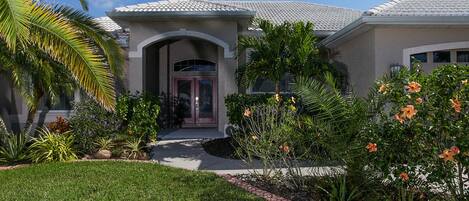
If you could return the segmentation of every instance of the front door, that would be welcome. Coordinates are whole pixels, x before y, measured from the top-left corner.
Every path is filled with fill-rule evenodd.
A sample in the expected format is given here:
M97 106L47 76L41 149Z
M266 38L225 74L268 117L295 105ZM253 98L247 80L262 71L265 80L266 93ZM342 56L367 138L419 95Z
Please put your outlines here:
M174 78L174 86L176 96L180 99L181 103L185 106L184 122L183 127L216 127L216 92L216 81L215 77L191 76L187 76L185 77Z

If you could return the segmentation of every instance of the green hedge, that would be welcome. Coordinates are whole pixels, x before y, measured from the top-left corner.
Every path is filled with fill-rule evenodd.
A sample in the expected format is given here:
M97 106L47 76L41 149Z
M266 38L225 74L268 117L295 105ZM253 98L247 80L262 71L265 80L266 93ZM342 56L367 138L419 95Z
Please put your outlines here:
M227 108L227 115L229 119L229 123L235 125L240 125L242 121L244 111L246 108L258 105L267 104L269 99L269 98L273 98L274 94L232 94L225 97L225 105ZM282 93L281 98L284 100L291 98L291 94L286 95Z

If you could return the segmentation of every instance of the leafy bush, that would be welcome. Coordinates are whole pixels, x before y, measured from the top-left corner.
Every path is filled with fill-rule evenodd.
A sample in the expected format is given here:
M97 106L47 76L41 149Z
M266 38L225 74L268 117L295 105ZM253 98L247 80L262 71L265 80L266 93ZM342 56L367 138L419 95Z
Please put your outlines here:
M181 102L181 98L163 93L160 95L161 111L161 112L158 119L158 124L163 128L180 128L184 122L184 116L186 110L191 109Z
M120 131L122 121L119 116L111 112L107 111L95 102L91 100L84 100L79 102L74 105L74 111L69 121L74 134L76 138L75 141L75 147L79 154L89 154L94 152L96 148L94 143L101 137L111 137L117 135Z
M55 121L48 124L47 127L48 129L57 133L64 133L71 130L69 122L67 120L60 116L58 116Z
M273 96L270 94L230 94L232 95L228 95L225 99L225 104L227 108L227 115L229 119L229 122L234 125L241 125L241 124L243 120L243 113L246 108L252 107L258 105L266 104L269 101L267 100Z
M468 181L466 176L469 170L469 70L469 66L445 65L436 69L430 74L423 74L420 68L417 64L411 70L403 69L393 77L385 77L377 82L370 95L370 110L372 115L358 139L358 145L361 146L359 155L364 164L362 170L379 181L385 181L395 188L403 188L409 191L418 192L430 192L436 190L450 193L455 200L463 200L469 196L469 189L464 183Z
M135 95L123 95L118 98L117 106L116 110L119 117L123 119L124 123L127 127L128 134L140 139L144 139L146 141L156 141L159 128L157 120L160 112L159 99L155 97L148 94L144 94L142 95L139 94Z
M60 134L52 132L46 128L39 130L40 136L33 139L33 143L29 148L31 160L36 163L43 162L49 162L58 161L62 162L77 159L77 155L73 149L74 137L71 132L67 132Z
M109 138L103 137L101 138L99 138L95 143L96 147L97 146L99 150L111 150L114 146L113 140Z
M143 150L142 142L141 139L134 139L128 141L125 146L126 150L125 149L126 158L134 160L137 159L141 159L145 153Z

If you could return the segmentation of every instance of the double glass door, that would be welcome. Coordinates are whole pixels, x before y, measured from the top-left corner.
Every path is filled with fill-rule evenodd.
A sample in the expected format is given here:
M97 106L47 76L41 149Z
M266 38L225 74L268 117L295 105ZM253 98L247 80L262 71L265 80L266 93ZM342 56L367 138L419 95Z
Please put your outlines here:
M184 106L185 111L184 116L184 127L206 127L215 126L216 122L216 81L215 77L187 76L183 77L175 78L174 81L175 94L179 99L180 103Z

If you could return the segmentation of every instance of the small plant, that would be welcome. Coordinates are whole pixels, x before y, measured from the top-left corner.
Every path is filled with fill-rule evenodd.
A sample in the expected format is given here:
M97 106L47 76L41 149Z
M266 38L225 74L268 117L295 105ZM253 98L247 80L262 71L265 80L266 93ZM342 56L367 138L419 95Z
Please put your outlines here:
M99 138L95 143L95 144L98 148L100 150L111 150L114 146L113 140L109 138L107 138L101 137L103 138Z
M0 134L1 139L0 140L0 163L16 164L19 163L24 162L28 160L28 156L27 149L28 149L27 144L29 141L29 136L27 132L22 132L21 134L15 135L10 133L6 133L2 135Z
M47 127L49 130L58 133L64 133L71 130L69 122L67 120L60 116L58 116L55 121L48 124Z
M329 186L321 187L319 186L318 188L325 193L328 197L329 198L323 200L336 201L354 201L363 200L361 199L360 198L361 194L358 188L356 187L352 187L348 186L346 176L342 176L341 178L333 178L328 182L330 182Z
M36 163L44 162L63 161L68 161L72 160L77 159L77 155L75 153L73 149L74 140L74 136L69 131L61 134L53 133L46 128L38 130L40 137L33 139L33 143L29 148L31 160Z
M143 146L141 145L142 141L141 139L128 140L125 146L126 150L126 155L128 159L136 160L137 159L141 159L144 155L145 154L143 151Z

